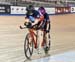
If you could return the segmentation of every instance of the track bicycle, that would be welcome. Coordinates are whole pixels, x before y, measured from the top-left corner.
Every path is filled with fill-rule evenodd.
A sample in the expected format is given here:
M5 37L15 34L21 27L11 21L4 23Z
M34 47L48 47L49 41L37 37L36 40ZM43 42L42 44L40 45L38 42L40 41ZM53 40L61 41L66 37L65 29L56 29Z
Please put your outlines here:
M20 26L21 29L23 29L27 28L29 32L29 34L28 32L25 38L24 45L24 52L27 59L30 59L33 53L34 48L37 49L38 48L37 41L38 43L37 39L38 37L37 33L38 35L38 30L36 29L37 25L32 26L34 27L29 26L30 24L31 23L27 24L29 23L23 25L26 25L26 27L22 27ZM43 47L45 54L47 54L50 48L50 40L49 43L48 51L45 47L47 44L46 40L45 31L43 31L43 40L41 44L42 48ZM36 34L32 31L35 30L36 30ZM36 37L36 39L33 38ZM49 37L50 37L50 36L49 35Z

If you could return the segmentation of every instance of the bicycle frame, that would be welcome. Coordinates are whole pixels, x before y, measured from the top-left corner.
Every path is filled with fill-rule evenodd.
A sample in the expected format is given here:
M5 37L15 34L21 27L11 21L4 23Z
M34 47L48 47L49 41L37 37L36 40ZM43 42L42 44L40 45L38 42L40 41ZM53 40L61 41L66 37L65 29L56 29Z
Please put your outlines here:
M33 31L33 29L29 29L29 32L33 41L32 42L34 43L34 47L36 50L37 46L37 36ZM36 39L35 41L34 37L35 35ZM37 32L37 34L38 34L38 33Z
M37 37L38 31L37 31L36 35L33 31L33 29L29 29L29 32L33 41L35 50L37 48L38 48L37 42L37 38L38 36ZM45 35L45 31L42 30L44 34L43 35L43 40L41 44L41 46L44 46L45 37L44 39ZM35 35L36 39L35 41L34 37Z

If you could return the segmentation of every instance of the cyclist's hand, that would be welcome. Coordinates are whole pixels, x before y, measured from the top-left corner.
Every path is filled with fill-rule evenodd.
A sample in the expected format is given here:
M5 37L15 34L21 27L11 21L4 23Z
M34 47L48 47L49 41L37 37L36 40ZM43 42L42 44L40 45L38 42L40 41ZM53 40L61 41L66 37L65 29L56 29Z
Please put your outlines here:
M46 30L46 33L49 33L50 31L51 30Z
M20 29L23 29L22 25L21 27L20 25Z
M31 22L25 22L24 25L27 26L31 26L32 25Z
M24 24L26 27L27 23L27 22L25 22Z

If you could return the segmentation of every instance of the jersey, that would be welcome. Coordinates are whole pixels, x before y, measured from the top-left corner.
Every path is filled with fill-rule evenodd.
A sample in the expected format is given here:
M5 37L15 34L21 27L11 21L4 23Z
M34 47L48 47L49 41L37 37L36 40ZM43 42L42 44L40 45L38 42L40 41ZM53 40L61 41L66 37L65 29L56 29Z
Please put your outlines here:
M49 32L50 28L50 23L48 25L47 22L50 22L49 18L49 16L46 12L44 15L44 18L41 28L45 30L44 31L48 32L47 31ZM49 25L49 27L47 26ZM48 30L47 28L48 27Z
M45 21L49 21L49 16L46 12L44 15L44 17Z
M35 18L40 18L40 15L38 11L34 10L33 11L31 14L26 13L26 17L29 18L30 21L33 22L35 21Z

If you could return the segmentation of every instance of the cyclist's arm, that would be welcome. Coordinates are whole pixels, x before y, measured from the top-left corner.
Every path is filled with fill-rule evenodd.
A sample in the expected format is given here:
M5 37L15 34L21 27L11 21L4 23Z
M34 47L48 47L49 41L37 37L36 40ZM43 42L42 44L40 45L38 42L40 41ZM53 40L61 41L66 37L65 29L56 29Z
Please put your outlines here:
M39 18L36 18L34 23L31 24L34 25L38 24L38 22L40 22L44 20L44 16L40 16Z
M25 20L24 24L26 22L30 22L29 17L29 16L26 12Z
M21 30L22 29L26 27L25 24L30 21L29 20L26 16L25 19L24 24L19 26Z
M50 26L51 28L50 23L50 18L48 14L47 13L43 16L45 16L47 26L47 30L49 33L50 30Z
M48 18L47 25L47 32L50 32L51 25L50 24L50 20Z

